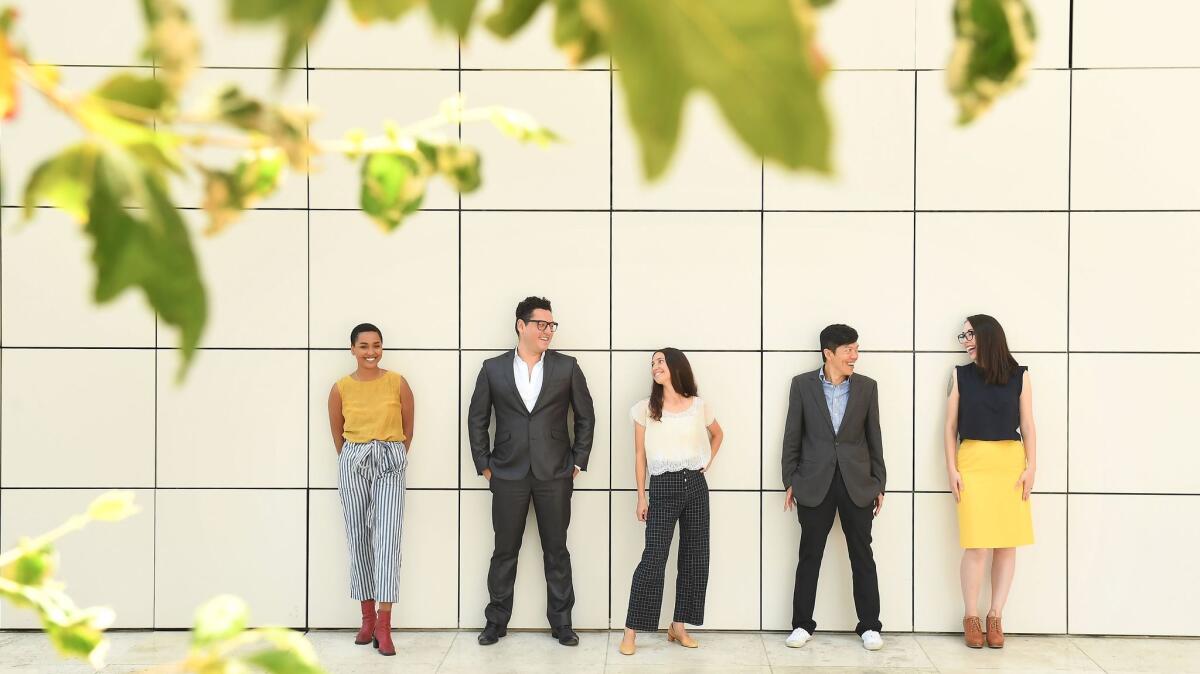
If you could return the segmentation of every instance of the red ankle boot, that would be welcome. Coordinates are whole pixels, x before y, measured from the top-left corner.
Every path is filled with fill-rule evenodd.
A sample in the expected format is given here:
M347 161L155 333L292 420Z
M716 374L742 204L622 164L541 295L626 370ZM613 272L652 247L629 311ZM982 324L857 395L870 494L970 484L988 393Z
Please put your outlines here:
M372 643L376 619L374 600L361 601L362 625L355 638L355 644L360 645L364 645Z
M374 644L381 655L390 656L394 656L396 653L391 635L391 610L387 611L379 610L374 630Z

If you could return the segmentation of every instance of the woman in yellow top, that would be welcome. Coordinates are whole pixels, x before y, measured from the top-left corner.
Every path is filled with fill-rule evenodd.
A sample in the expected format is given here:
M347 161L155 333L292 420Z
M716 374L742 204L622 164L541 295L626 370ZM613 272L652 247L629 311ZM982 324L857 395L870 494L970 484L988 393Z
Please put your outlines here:
M362 645L372 642L382 655L395 655L391 632L391 606L397 599L406 468L414 430L414 397L409 385L400 374L378 367L383 356L382 333L375 325L364 323L355 327L351 334L351 351L357 362L357 370L335 382L329 394L328 407L334 445L339 457L339 493L343 507L350 563L350 587L352 597L361 601L362 625L354 643Z
M949 485L957 503L960 545L964 550L959 573L965 608L964 638L968 647L980 648L985 644L984 627L978 615L977 602L989 550L992 558L991 581L991 606L986 619L986 644L993 649L1005 646L1001 617L1013 581L1017 547L1034 543L1030 500L1036 468L1036 430L1033 417L1032 386L1028 368L1018 364L1009 351L1003 327L990 315L970 315L958 337L973 362L956 368L950 382L944 440Z

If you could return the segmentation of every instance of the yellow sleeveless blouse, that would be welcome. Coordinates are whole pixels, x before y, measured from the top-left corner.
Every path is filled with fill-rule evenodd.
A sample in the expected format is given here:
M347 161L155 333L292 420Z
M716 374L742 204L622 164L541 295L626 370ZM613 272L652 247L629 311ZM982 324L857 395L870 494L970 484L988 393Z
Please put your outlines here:
M342 413L344 420L344 438L350 442L363 443L373 440L406 442L403 426L403 415L400 394L401 375L389 370L377 379L369 381L358 381L348 375L338 380L336 384L342 403Z

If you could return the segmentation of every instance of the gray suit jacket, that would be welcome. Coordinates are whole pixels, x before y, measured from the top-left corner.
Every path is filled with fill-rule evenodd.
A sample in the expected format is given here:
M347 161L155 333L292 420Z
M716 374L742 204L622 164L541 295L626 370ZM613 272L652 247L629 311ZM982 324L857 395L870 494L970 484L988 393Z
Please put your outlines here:
M473 462L479 475L488 467L496 477L509 480L522 479L531 472L536 479L547 480L571 476L576 465L586 471L592 443L595 420L592 400L583 374L575 358L553 351L546 352L543 364L543 385L532 412L527 410L517 388L513 368L514 351L510 350L501 355L485 360L481 368L468 410L467 427ZM568 408L574 414L574 442L570 438L567 428ZM496 417L495 445L490 444L489 429L493 409Z
M789 404L783 440L782 473L784 487L792 487L794 497L800 506L815 507L823 501L832 483L835 466L839 467L850 498L859 508L869 505L877 495L885 491L886 477L879 417L877 382L858 373L852 375L847 406L839 432L835 435L818 370L797 375L792 379Z

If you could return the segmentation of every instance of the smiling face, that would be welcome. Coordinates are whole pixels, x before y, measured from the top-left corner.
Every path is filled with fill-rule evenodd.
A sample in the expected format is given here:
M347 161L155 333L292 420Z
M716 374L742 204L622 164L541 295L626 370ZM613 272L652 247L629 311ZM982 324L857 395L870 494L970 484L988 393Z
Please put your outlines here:
M352 346L351 350L357 361L360 370L372 370L377 369L383 356L382 338L379 333L372 331L365 331L358 334L355 342Z
M962 332L959 336L959 341L972 361L977 361L977 346L976 335L972 325L968 320L963 325Z
M665 355L659 351L653 354L651 362L651 374L654 382L665 387L670 384L671 378L671 371L667 364Z
M520 344L526 352L541 356L549 347L554 335L553 315L550 311L543 309L533 309L528 322L521 320L516 321Z
M843 377L849 377L853 372L859 356L858 342L839 346L835 350L823 349L827 368L830 373Z

